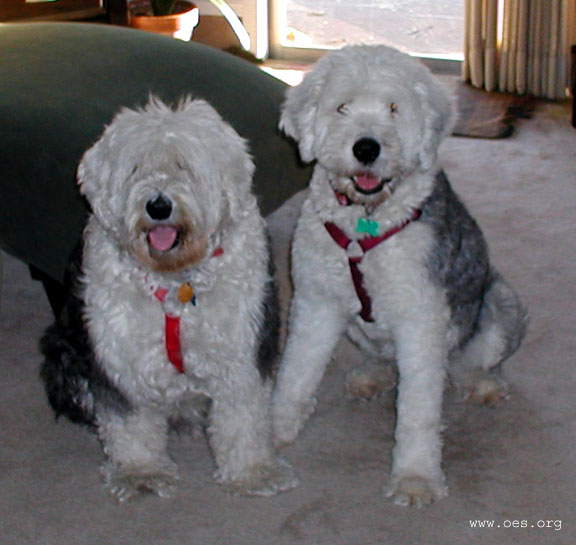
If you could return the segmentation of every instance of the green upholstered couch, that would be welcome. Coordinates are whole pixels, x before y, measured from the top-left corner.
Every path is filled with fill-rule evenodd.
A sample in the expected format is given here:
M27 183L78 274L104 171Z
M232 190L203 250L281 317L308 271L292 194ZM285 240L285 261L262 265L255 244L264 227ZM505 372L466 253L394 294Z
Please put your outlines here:
M246 61L209 47L116 26L81 23L25 23L0 25L0 247L27 263L49 285L59 288L70 253L81 236L87 210L76 189L75 172L83 152L92 145L120 107L143 106L151 93L170 103L187 94L207 99L249 143L256 165L254 187L264 214L268 214L308 182L309 171L298 164L296 148L277 131L277 123L285 85Z

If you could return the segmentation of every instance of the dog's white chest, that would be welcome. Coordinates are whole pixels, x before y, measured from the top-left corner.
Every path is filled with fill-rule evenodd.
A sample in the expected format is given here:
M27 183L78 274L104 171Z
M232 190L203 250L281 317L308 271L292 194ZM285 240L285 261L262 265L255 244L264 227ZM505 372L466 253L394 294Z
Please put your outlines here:
M154 295L145 293L145 288L134 282L109 279L105 284L92 283L86 287L87 313L90 331L96 355L108 374L126 392L133 392L140 397L145 397L154 402L170 400L175 401L185 396L204 391L208 373L205 364L210 347L207 339L211 338L201 304L202 297L198 297L196 303L173 301L165 307ZM176 350L183 366L179 369L172 357Z
M359 266L363 274L363 284L371 301L376 322L382 326L407 318L414 313L422 312L431 306L437 307L440 289L431 280L427 265L432 243L432 232L426 225L415 223L405 230L366 253Z
M362 276L362 285L370 302L378 328L387 329L395 321L415 311L438 303L438 287L431 281L427 266L427 262L433 245L433 233L427 225L415 221L399 232L367 251L363 250L354 240L344 249L333 240L315 214L304 209L302 217L296 233L294 245L294 265L296 275L301 275L306 284L315 286L314 292L328 294L355 315L361 311L362 303L354 283L350 265L350 258L355 259Z

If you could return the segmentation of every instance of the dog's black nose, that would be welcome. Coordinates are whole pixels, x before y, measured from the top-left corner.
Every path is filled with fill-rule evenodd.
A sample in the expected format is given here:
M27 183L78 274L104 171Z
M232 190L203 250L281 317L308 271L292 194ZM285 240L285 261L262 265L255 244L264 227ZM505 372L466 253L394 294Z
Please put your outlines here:
M166 219L171 216L172 210L172 203L165 195L159 194L156 198L149 200L146 205L146 210L151 219L156 220L162 220Z
M371 164L376 160L380 153L380 144L372 138L364 137L355 142L353 149L353 153L356 158L359 161L364 164Z

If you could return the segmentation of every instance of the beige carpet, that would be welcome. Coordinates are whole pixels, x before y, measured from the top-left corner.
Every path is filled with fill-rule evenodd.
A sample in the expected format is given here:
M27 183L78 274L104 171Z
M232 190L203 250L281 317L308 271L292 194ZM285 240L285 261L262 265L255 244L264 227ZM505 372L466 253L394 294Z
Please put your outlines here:
M37 339L52 318L41 287L29 280L25 266L5 256L0 323L0 434L0 541L5 545L460 545L573 545L576 539L574 504L576 485L576 411L575 394L576 234L574 214L576 199L576 130L570 127L569 105L539 108L532 120L519 120L514 136L500 141L450 138L442 148L441 157L449 177L485 230L495 263L520 292L531 310L532 322L524 345L504 369L514 391L509 404L497 410L467 407L450 389L446 396L444 466L450 488L449 498L419 511L397 507L381 496L390 466L394 413L385 399L363 404L345 399L341 380L346 369L360 361L359 353L346 341L341 342L321 388L317 410L297 443L282 453L298 470L302 485L292 492L271 499L235 498L224 494L211 478L214 466L205 441L174 435L169 447L182 472L180 493L173 501L150 497L131 505L117 506L102 490L97 469L102 457L97 440L84 430L63 421L55 422L44 398L38 376ZM297 214L300 195L269 219L281 275L284 304L289 291L286 266L289 236ZM474 521L487 521L493 528L473 528Z

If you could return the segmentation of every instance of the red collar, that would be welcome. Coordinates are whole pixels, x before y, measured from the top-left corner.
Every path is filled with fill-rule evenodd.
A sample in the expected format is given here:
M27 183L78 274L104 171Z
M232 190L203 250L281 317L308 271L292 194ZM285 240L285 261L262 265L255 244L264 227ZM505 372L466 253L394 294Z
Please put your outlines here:
M363 275L358 266L366 252L388 239L403 229L410 223L418 219L421 214L421 210L413 210L411 217L407 219L402 223L390 229L381 235L375 237L371 236L366 236L356 241L357 244L350 246L353 242L337 225L331 222L323 223L326 229L334 241L342 248L347 251L350 269L353 282L356 292L362 306L360 313L361 318L367 322L373 322L374 320L372 316L371 301L363 283Z
M165 311L165 341L166 353L169 361L178 372L182 374L185 372L181 350L180 335L180 316L171 314ZM191 303L196 306L196 297L192 284L185 282L180 285L176 291L176 297L181 304ZM169 292L167 288L159 287L152 293L162 304ZM216 257L223 254L222 248L216 248L210 257Z

